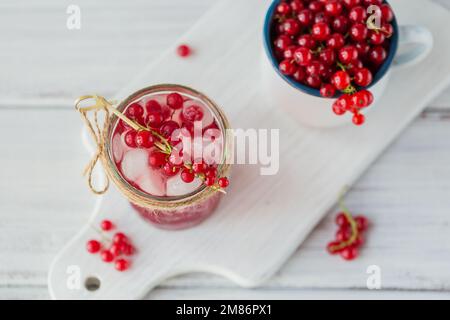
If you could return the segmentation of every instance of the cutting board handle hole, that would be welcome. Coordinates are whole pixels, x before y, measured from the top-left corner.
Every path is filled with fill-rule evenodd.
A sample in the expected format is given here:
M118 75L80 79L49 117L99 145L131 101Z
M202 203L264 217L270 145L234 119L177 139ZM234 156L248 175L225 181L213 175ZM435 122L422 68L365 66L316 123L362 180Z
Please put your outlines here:
M88 277L85 281L84 285L87 290L93 292L93 291L97 291L99 289L101 285L101 281L96 277Z

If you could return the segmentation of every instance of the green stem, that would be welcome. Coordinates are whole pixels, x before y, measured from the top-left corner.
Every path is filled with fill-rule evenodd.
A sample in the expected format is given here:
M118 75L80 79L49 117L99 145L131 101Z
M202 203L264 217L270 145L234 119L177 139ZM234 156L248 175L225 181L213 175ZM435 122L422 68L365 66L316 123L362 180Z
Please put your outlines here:
M340 244L335 246L331 247L331 250L336 252L341 250L351 245L357 241L359 234L358 227L357 229L357 224L347 207L345 205L344 200L344 196L347 191L346 187L341 193L339 199L339 207L342 212L343 212L349 223L351 228L352 234L350 238L346 241L341 242Z

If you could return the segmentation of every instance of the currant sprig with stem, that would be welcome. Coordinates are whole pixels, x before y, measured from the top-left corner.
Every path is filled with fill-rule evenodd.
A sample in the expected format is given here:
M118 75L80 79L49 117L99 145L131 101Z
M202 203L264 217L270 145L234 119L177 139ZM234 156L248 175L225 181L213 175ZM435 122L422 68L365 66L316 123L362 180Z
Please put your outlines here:
M156 131L150 128L143 126L127 117L122 113L116 109L112 107L112 112L119 118L126 123L135 130L138 131L147 131L149 132L158 139L161 140L156 142L155 141L155 146L163 153L169 155L173 152L173 148L165 137L164 137Z
M348 240L344 241L343 241L338 245L337 245L330 247L331 251L337 252L342 250L352 245L357 241L359 234L358 226L357 223L351 214L349 210L345 205L344 200L344 194L346 193L347 189L346 189L341 192L339 199L339 207L342 212L345 216L351 228L351 235Z
M208 188L210 188L215 191L220 192L224 194L227 194L227 192L216 183L216 184L212 186L208 186ZM204 184L206 181L206 177L204 173L195 173L195 177L200 179ZM184 163L183 165L184 167L192 172L194 171L193 169L193 165L190 163Z

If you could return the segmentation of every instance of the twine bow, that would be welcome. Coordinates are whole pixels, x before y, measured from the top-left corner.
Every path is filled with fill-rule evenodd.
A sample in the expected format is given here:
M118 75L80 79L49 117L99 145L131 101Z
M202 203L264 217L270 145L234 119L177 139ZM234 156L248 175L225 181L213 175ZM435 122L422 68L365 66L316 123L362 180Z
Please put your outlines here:
M87 180L90 190L97 195L102 195L106 193L109 188L110 181L108 175L106 175L106 185L101 189L97 189L93 183L93 171L97 164L106 154L105 146L107 131L110 124L110 111L115 110L112 103L108 102L105 98L95 95L91 95L89 96L82 96L76 101L75 108L80 113L89 133L97 145L97 149L93 157L84 170L83 175L88 177ZM95 105L82 108L81 103L90 99L95 99ZM98 114L101 111L105 111L105 116L102 129L99 123ZM93 123L89 118L87 113L94 111Z

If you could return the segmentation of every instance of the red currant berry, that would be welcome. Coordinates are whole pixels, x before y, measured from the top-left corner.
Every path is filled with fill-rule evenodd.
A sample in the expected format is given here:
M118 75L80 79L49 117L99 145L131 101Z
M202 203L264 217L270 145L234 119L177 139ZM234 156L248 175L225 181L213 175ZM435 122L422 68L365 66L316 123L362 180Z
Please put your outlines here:
M362 0L343 0L343 2L347 9L350 9L356 6L360 5L361 1Z
M334 31L341 34L345 34L347 32L349 24L349 20L344 16L339 16L333 20L332 27Z
M336 90L334 86L330 84L323 84L320 90L321 97L322 96L326 98L330 98L332 97L336 94Z
M365 122L365 117L364 115L360 113L356 113L353 117L353 123L358 126L360 126L364 124Z
M340 252L341 257L346 260L349 261L356 259L358 256L358 251L356 247L352 246L351 246L344 249Z
M339 1L335 0L330 0L325 3L325 11L328 15L333 16L339 16L341 13L343 9L343 7L341 3Z
M370 85L372 83L373 79L373 78L372 74L370 70L366 68L363 68L356 71L354 76L354 80L357 85L362 87L366 87Z
M327 23L321 22L320 22L315 24L314 24L312 28L311 33L314 39L321 41L324 41L328 39L331 33L331 30Z
M155 151L150 154L148 159L149 165L153 167L158 168L166 164L167 160L166 161L166 156L165 154L160 152Z
M332 107L333 112L337 115L340 116L344 115L347 111L346 109L341 106L341 105L336 102L335 102Z
M166 101L167 105L172 109L177 110L182 108L184 103L183 98L180 94L176 93L172 93L167 96Z
M217 175L217 169L213 168L208 168L205 172L205 176L210 177L214 177L214 179Z
M345 213L339 213L336 217L335 221L337 225L341 228L345 228L345 227L349 226L349 222Z
M357 225L358 230L361 232L366 231L368 229L369 223L368 219L366 217L362 216L358 216L354 219Z
M362 90L361 89L360 94L364 94L366 97L365 99L368 101L367 106L369 106L373 103L374 99L373 95L370 91L366 90Z
M384 34L384 33L377 31L371 31L370 36L369 35L371 44L375 45L379 45L383 44L386 38L386 37Z
M129 244L124 244L121 246L121 250L126 256L130 256L134 254L135 250L133 246Z
M394 31L394 29L392 25L387 23L385 24L383 24L381 31L384 33L387 38L389 38L393 35Z
M352 234L351 229L346 227L347 228L341 228L337 231L335 239L339 242L343 242L348 241L351 237Z
M194 163L192 167L193 171L198 174L203 173L205 172L208 167L204 162L199 162L201 163Z
M159 131L162 136L167 139L170 139L172 135L175 130L179 129L179 126L177 122L173 121L170 120L165 122L160 126Z
M283 24L283 28L285 33L291 36L294 36L298 34L300 30L300 26L301 27L299 22L293 19L287 19Z
M363 57L364 57L369 53L370 49L371 48L369 44L365 42L360 42L356 44L356 48L358 52L358 56Z
M159 112L151 112L147 114L146 118L146 122L150 127L154 128L158 128L161 124L163 121L163 117L161 113Z
M113 243L115 243L119 244L124 242L127 241L127 237L121 232L116 233L113 237Z
M351 109L351 97L350 95L344 94L335 102L336 108L340 109L344 112L340 114L343 114L347 111Z
M125 134L124 139L127 146L131 148L135 148L137 147L136 142L136 135L137 135L136 131L132 130L130 130Z
M191 170L187 169L183 169L183 171L181 173L181 179L186 183L192 183L194 181L195 177L195 175Z
M116 243L112 245L109 251L111 252L114 257L117 257L121 255L122 253L121 247L122 247L121 245Z
M349 45L347 45L339 50L339 59L342 63L346 64L350 64L353 60L354 61L358 59L358 52L355 46Z
M378 6L382 6L380 5L382 4L384 0L363 0L363 4L366 6L374 5Z
M289 36L285 35L280 35L275 41L274 43L276 48L282 51L285 51L288 47L292 45L292 40Z
M338 254L341 251L336 249L336 248L340 246L340 243L338 242L330 242L327 246L327 251L332 255Z
M321 61L328 66L334 65L336 61L336 56L335 51L329 48L325 48L320 52L319 57L320 61Z
M386 22L391 22L394 18L394 14L392 8L387 4L382 4L381 6L381 10L382 20Z
M155 100L149 100L146 104L146 109L148 113L152 112L156 112L161 113L162 111L161 105Z
M229 186L229 179L227 177L223 177L218 180L218 184L220 188L225 189Z
M203 119L204 115L204 113L203 108L197 105L191 105L191 106L184 108L182 113L183 117L183 119L192 122L200 121Z
M357 71L365 67L364 66L364 65L360 59L353 61L349 64L347 66L347 72L352 76L354 76Z
M291 13L291 8L287 3L283 2L279 4L276 9L277 13L281 14L282 15L286 15L290 13Z
M297 18L301 25L305 27L308 26L310 26L312 23L314 18L313 13L311 10L305 9L301 11L300 12L297 16Z
M114 227L113 223L109 220L103 220L100 225L101 229L104 231L109 231L113 229Z
M321 1L317 0L310 2L309 6L308 6L311 11L315 13L319 12L323 10L323 3Z
M186 57L190 56L191 52L191 48L189 46L185 45L181 45L177 47L177 54L181 57Z
M93 240L91 240L87 242L86 247L87 251L90 253L94 254L99 252L101 248L101 245L99 241Z
M371 62L377 66L382 64L386 59L387 58L387 54L386 49L385 49L381 46L377 46L375 47L369 51L369 59Z
M343 91L344 90L350 85L351 81L351 79L348 73L344 71L337 71L332 77L331 81L334 86L339 90Z
M364 244L365 240L363 236L360 234L359 234L356 239L353 243L354 246L358 248L359 247L360 247Z
M349 19L354 23L365 23L367 16L366 10L364 7L360 6L356 6L351 9L349 13Z
M294 13L298 13L299 12L303 9L304 9L304 5L302 1L300 0L293 0L290 4L291 8Z
M113 261L114 260L114 256L109 250L105 250L101 252L101 257L103 261L109 263Z
M313 49L315 48L317 43L316 42L310 34L303 34L305 35L301 35L297 40L297 42L300 47L304 47L309 49Z
M115 263L115 269L121 272L125 271L129 269L129 265L130 265L128 261L124 259L118 259Z
M139 104L138 103L134 103L128 107L124 115L131 119L135 119L140 117L143 115L144 111L143 107Z
M291 60L294 58L294 53L297 47L295 46L291 46L283 52L283 55L284 59Z
M369 32L367 27L364 24L360 23L355 23L350 29L350 34L353 40L357 42L361 42L365 40L368 36Z
M319 89L322 83L320 76L314 75L310 75L309 77L308 75L305 81L307 85L313 88Z
M298 82L303 82L306 76L306 72L305 72L304 68L300 67L301 68L298 68L296 72L293 74L293 78Z
M315 14L314 19L314 23L317 23L322 22L328 24L326 25L330 25L332 19L323 12L319 12Z
M307 75L320 77L323 73L325 69L325 68L324 64L319 61L312 61L310 65L306 67L306 71Z
M204 182L206 186L211 187L215 185L215 178L213 177L206 177L205 180L205 182Z
M313 57L310 49L303 47L301 47L296 50L294 54L294 58L298 65L305 67L309 65L311 62Z
M336 34L331 35L329 39L327 41L327 46L332 49L338 49L342 48L345 44L345 40L343 35L338 33L334 33Z
M325 67L325 68L321 73L322 78L325 79L330 79L331 77L336 71L335 67L331 66L327 66L329 67ZM325 80L326 83L327 80Z
M166 176L171 177L177 175L180 170L180 168L172 165L172 164L168 162L163 166L163 170Z
M294 74L296 72L297 68L295 64L289 59L285 59L287 60L283 60L279 65L279 69L282 74L287 75L289 76Z
M148 149L153 147L154 146L155 138L151 132L147 131L142 131L138 132L135 139L136 139L136 143L137 147L141 148L145 148Z

